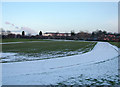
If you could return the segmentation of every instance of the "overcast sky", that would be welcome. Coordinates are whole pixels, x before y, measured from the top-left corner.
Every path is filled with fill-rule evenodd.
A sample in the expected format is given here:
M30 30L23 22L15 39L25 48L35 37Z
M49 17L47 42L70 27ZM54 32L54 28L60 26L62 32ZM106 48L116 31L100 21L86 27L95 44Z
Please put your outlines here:
M6 30L10 30L16 32L20 32L23 30L30 33L38 33L40 30L44 32L70 32L71 30L75 30L75 32L83 31L87 31L91 32L96 30L98 29L105 30L109 32L118 32L118 3L116 2L3 2L2 5L2 18L3 18L2 22L3 26L2 27Z

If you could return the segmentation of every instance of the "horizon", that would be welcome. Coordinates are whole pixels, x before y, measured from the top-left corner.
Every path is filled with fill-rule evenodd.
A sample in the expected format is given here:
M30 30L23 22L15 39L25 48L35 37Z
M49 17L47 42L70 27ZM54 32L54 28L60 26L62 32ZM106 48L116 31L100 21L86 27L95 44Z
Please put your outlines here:
M2 13L3 17L2 24L2 28L6 30L10 30L12 32L19 33L24 30L24 31L28 33L35 34L39 32L39 31L46 32L61 32L68 33L72 30L76 31L74 32L85 31L92 32L98 30L104 30L108 32L117 33L118 33L118 3L116 2L3 2L2 5Z

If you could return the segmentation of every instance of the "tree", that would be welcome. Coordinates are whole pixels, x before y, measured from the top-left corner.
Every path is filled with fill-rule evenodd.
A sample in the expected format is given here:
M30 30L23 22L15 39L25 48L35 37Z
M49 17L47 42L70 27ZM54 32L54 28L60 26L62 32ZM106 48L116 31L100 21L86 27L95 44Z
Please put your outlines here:
M92 32L92 37L94 37L95 36L95 32Z
M73 29L71 32L71 36L75 36L75 33Z
M107 31L103 31L103 34L107 34Z
M22 36L25 36L25 32L23 30L22 32Z
M39 35L42 36L42 31L41 32L40 30Z

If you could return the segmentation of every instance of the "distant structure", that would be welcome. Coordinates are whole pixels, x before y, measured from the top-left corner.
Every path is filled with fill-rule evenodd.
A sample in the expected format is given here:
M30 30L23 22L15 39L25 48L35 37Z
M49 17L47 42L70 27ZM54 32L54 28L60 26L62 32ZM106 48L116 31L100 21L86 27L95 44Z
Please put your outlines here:
M2 28L0 29L1 31L1 35L6 35L6 33L4 29Z
M4 35L8 35L11 34L11 31L7 30L6 32L2 27L0 30L0 34Z
M45 32L43 36L71 36L71 33L60 33L56 32L58 33L50 32L46 32L46 34Z
M6 33L7 35L11 34L11 31L7 30Z
M54 32L50 32L42 33L42 31L39 32L39 36L38 34L36 35L31 35L30 33L27 35L25 35L25 31L20 32L22 33L22 35L20 34L15 34L8 30L6 31L2 28L0 28L0 37L2 37L2 39L13 38L18 38L33 39L57 39L72 40L79 40L94 41L109 41L107 42L111 41L116 42L120 42L120 33L113 33L105 31L99 30L93 31L92 33L81 31L77 33L73 32L75 31L73 30L69 33L64 33Z
M22 36L25 36L25 32L23 30L22 32Z
M42 31L40 31L39 34L39 36L42 36Z

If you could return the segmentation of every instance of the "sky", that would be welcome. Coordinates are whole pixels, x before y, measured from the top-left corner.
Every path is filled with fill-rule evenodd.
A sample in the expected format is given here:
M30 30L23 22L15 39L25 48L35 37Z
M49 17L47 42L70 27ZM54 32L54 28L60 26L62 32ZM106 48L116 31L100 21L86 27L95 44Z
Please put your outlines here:
M98 29L103 30L105 30L109 32L118 32L118 3L116 2L3 2L2 5L2 28L6 29L4 30L9 30L13 32L19 33L23 31L23 30L28 33L35 34L36 34L40 31L45 32L63 32L68 33L72 31L70 30L74 30L76 32L83 31L90 32L94 31Z

